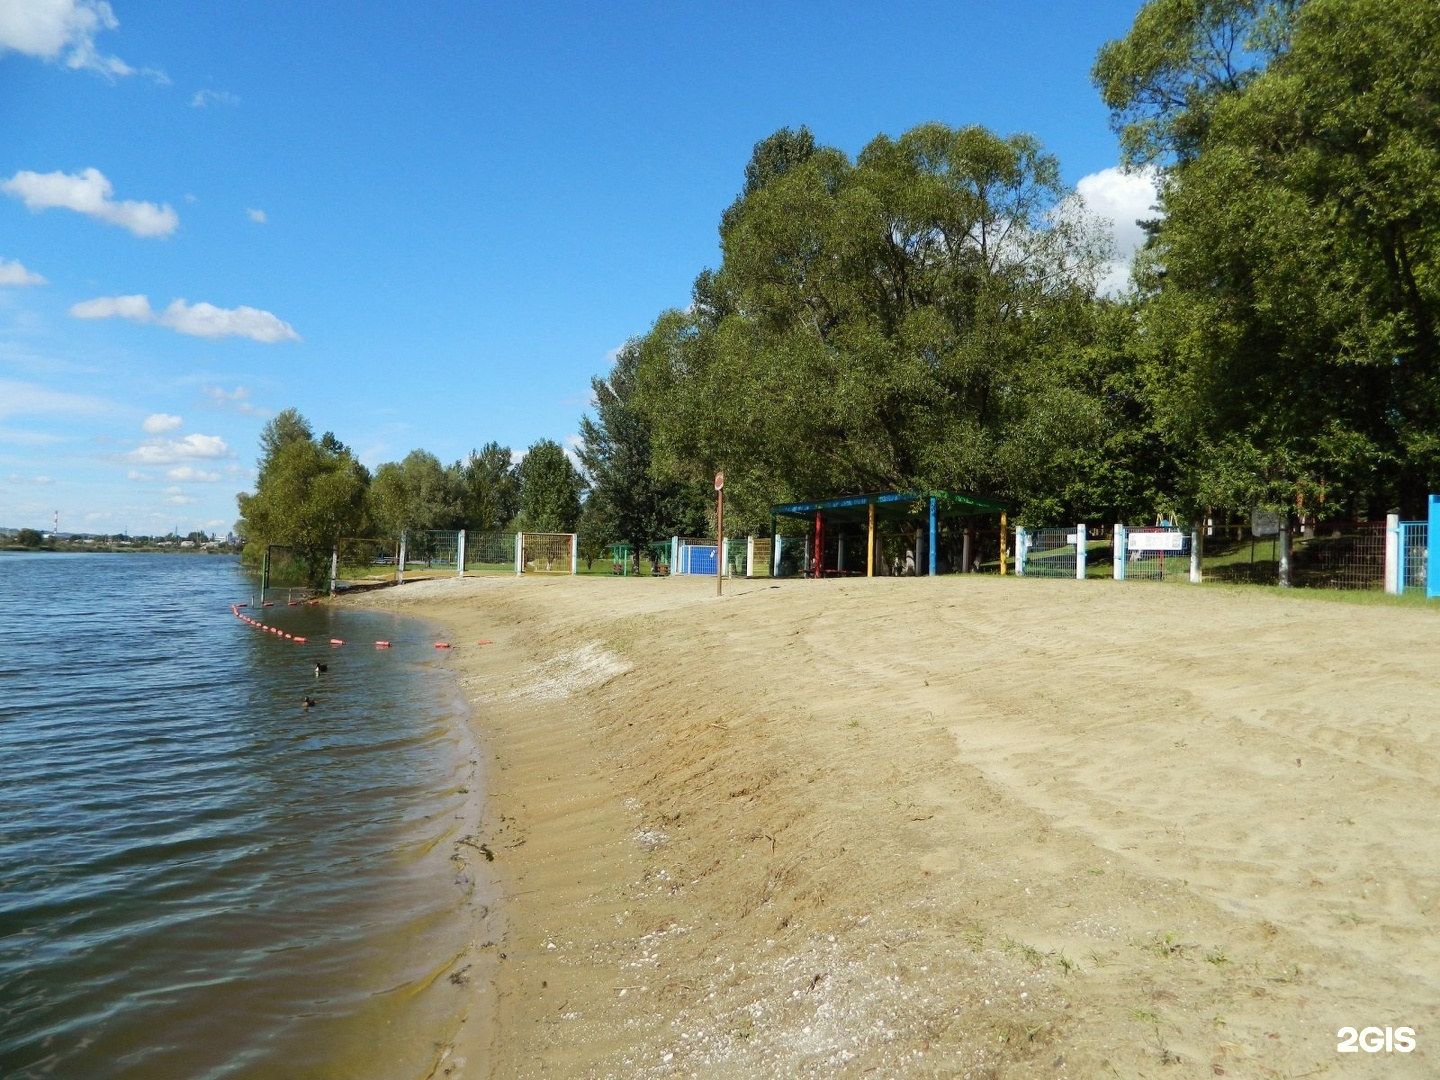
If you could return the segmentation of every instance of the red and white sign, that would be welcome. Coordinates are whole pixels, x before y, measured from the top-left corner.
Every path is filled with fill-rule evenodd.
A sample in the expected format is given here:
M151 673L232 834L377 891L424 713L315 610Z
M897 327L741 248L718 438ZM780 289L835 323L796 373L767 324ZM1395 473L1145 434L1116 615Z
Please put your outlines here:
M722 490L724 486L724 473L722 471L715 474L714 487L717 492Z

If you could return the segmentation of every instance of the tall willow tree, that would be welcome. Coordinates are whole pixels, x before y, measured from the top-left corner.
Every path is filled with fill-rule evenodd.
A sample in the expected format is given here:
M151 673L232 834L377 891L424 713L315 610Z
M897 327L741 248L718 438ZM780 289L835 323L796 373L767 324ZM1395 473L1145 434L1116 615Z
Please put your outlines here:
M1165 165L1163 216L1140 271L1148 395L1172 444L1192 448L1182 467L1182 489L1195 504L1241 507L1259 504L1364 516L1398 507L1415 516L1440 479L1440 68L1440 9L1430 0L1204 0L1152 0L1140 13L1129 36L1103 48L1094 72L1131 160Z
M721 468L740 524L757 524L769 502L890 488L935 487L1008 496L1038 511L1068 499L1107 502L1094 451L1112 417L1088 352L1097 338L1094 279L1105 252L1097 234L1066 198L1056 161L1030 136L1001 137L982 128L926 124L895 139L880 135L853 161L838 150L815 145L808 132L781 131L756 146L741 196L721 220L722 265L699 276L690 310L664 314L639 346L638 398L652 424L657 468L698 482Z

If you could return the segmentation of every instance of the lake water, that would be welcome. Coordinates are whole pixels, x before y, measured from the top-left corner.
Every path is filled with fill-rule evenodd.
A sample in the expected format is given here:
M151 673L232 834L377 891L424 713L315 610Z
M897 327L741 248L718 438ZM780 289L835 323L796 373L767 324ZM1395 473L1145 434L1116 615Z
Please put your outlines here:
M467 908L478 896L449 858L480 795L465 787L477 757L446 657L423 624L377 612L280 605L251 614L310 639L304 646L252 629L230 613L253 589L233 558L212 556L0 554L0 1075L10 1080L49 1077L199 1080L230 1077L405 1078L429 1075L438 1038L462 991L444 978L473 928Z

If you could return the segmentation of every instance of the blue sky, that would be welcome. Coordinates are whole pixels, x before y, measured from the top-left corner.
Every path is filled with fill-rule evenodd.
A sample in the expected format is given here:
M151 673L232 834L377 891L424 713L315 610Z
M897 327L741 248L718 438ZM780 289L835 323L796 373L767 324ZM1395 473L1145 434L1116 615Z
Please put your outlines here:
M932 120L1035 133L1097 210L1117 220L1122 256L1151 197L1145 181L1116 172L1116 143L1088 73L1099 45L1127 31L1140 0L913 3L378 3L0 0L0 525L47 527L58 509L62 531L226 531L236 519L235 494L253 483L258 434L267 417L290 405L349 444L371 468L422 447L451 462L491 439L520 451L539 438L572 438L590 388L615 348L669 307L686 305L695 273L718 261L717 220L737 192L752 145L781 126L809 125L819 141L855 153L872 137Z

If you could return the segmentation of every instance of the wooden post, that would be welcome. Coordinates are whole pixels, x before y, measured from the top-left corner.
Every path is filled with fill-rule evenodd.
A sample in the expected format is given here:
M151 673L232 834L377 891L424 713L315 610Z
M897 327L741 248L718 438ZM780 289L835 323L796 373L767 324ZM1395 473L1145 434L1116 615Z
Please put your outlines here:
M875 502L868 502L868 508L869 518L867 538L867 562L866 577L874 577L875 533Z
M1000 573L1003 577L1007 574L1008 532L1007 513L1002 511L1000 515L999 538L1000 564Z

